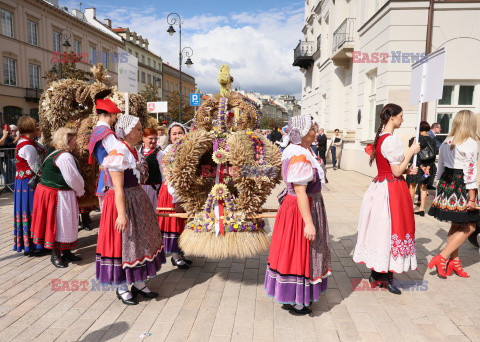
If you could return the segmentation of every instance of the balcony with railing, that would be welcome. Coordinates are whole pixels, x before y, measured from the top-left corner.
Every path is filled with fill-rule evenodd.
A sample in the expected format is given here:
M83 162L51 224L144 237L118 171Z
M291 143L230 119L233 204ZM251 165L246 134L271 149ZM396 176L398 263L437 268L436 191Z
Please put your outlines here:
M297 46L294 50L294 59L293 66L298 66L301 68L308 69L314 62L313 55L315 52L315 42L309 41L300 41Z
M342 66L348 68L350 64L352 58L354 46L355 20L355 18L346 18L333 34L333 38L332 55L331 59L336 66Z
M28 102L39 102L39 100L43 91L42 89L32 88L25 88L26 91L25 96L25 100Z

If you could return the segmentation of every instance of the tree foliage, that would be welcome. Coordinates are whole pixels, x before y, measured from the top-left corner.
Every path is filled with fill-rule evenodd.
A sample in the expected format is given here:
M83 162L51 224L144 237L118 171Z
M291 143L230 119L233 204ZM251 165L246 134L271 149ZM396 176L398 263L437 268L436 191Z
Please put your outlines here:
M77 67L77 64L82 62L82 57L74 52L65 52L61 54L59 53L54 54L52 59L52 63L54 63L53 69L46 72L43 78L47 79L48 84L54 81L67 78L81 80L85 81L89 81L93 79L93 73L89 71L82 70Z
M283 127L285 124L283 120L281 119L277 119L265 117L263 117L260 119L259 128L262 129L271 129L276 126L279 127Z
M161 96L159 95L160 91L159 87L156 85L150 84L146 84L145 88L146 89L138 93L148 102L154 102L161 101Z
M173 93L173 95L163 100L168 101L168 115L171 121L179 121L179 93ZM195 107L190 106L188 99L184 98L182 102L182 124L194 118L195 112Z

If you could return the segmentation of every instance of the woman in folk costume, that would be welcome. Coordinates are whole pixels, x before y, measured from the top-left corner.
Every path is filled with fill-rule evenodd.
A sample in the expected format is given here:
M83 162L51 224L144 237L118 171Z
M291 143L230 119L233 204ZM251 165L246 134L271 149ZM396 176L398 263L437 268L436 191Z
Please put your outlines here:
M451 221L451 227L448 234L447 244L443 250L429 262L428 267L432 268L436 266L438 275L443 278L452 275L454 271L459 277L469 277L468 273L463 270L461 261L459 257L459 248L475 230L476 224L479 220L479 212L476 208L477 196L477 174L478 144L476 140L476 122L475 115L470 110L462 110L455 115L451 132L439 148L438 173L439 181L436 191L436 195L428 214L442 221Z
M302 315L310 313L309 305L313 302L318 301L321 293L327 290L327 276L331 274L331 258L329 232L323 200L321 193L322 185L325 181L324 171L317 160L310 147L315 138L316 124L310 116L295 116L289 120L289 136L291 144L285 149L282 155L282 174L287 186L286 193L276 217L271 243L264 286L268 295L283 304L283 308L295 315Z
M77 198L84 195L84 181L78 169L77 162L71 153L75 148L77 136L74 130L63 127L59 129L54 133L52 142L53 148L48 151L44 164L40 182L36 191L33 208L32 231L34 242L52 250L51 263L58 268L68 267L68 261L81 261L80 257L74 255L70 250L76 247L78 239L78 217L79 213Z
M169 217L158 217L159 226L162 233L166 253L172 253L172 257L171 259L172 265L182 269L189 269L192 261L184 257L183 253L178 244L178 240L184 229L186 219ZM160 189L158 200L158 207L176 209L177 212L183 210L180 205L180 201L175 194L175 191L165 180ZM186 128L180 123L174 122L168 127L167 134L170 143L166 148L164 152L164 158L170 150L175 142L186 136ZM162 163L162 175L163 173L163 161Z
M138 151L143 157L147 163L148 167L148 178L142 185L143 190L146 192L152 203L154 210L156 211L158 200L158 194L162 181L162 175L160 167L163 155L161 148L157 144L157 131L153 128L147 128L143 130L143 138L142 136L143 143Z
M158 229L155 213L145 192L140 186L140 179L145 176L146 168L134 147L141 140L142 132L141 125L138 118L127 114L123 114L116 125L116 135L122 140L123 150L113 150L104 159L102 165L106 171L109 189L105 196L103 212L101 218L97 244L96 277L99 283L119 285L116 296L126 305L134 305L138 304L136 297L139 294L146 298L156 298L158 294L150 291L145 282L156 275L165 261L162 237ZM130 292L127 286L133 284Z
M100 171L97 183L96 195L99 201L100 210L103 209L104 192L107 188L105 171L103 169L102 164L103 160L112 150L124 148L123 146L117 138L111 127L117 119L117 114L122 112L110 99L106 98L104 99L96 99L96 112L98 116L98 120L96 125L92 132L89 143L87 147L89 152L89 164L93 164L94 156L100 166Z
M370 159L370 166L375 159L378 170L378 174L370 185L364 196L359 219L357 240L352 260L357 263L362 263L371 269L370 283L373 288L377 286L384 287L393 294L401 294L393 279L393 273L402 273L417 268L415 241L415 225L412 200L403 174L416 174L418 168L407 168L413 155L419 152L420 145L414 142L405 155L403 145L400 139L393 135L394 130L400 127L403 121L403 111L400 106L393 104L386 104L380 114L381 123L376 134Z
M19 120L17 124L20 136L16 148L15 160L16 164L16 172L14 184L14 245L13 250L19 252L23 250L25 255L31 256L39 252L44 248L40 245L35 245L31 235L31 226L33 207L33 203L35 190L28 186L29 181L41 170L42 159L44 155L44 147L34 140L37 135L37 129L35 120L27 115L23 115Z

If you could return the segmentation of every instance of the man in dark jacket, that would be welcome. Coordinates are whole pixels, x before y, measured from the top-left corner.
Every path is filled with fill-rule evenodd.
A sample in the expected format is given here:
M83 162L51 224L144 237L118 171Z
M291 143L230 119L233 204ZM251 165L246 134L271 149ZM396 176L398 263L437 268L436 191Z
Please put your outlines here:
M320 128L319 130L319 134L317 138L317 147L318 155L322 160L324 165L326 165L326 160L327 142L327 138L323 128Z
M270 138L269 138L272 143L283 140L282 139L282 135L278 130L278 126L274 126L274 128L270 134Z

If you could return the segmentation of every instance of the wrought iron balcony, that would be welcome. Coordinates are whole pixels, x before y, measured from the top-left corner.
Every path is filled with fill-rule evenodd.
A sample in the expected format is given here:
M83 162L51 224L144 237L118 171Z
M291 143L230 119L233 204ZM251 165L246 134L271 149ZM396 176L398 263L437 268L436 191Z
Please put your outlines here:
M315 52L315 43L310 41L300 41L297 46L294 50L294 59L293 66L298 66L301 68L308 69L314 62L313 55Z
M346 18L333 34L332 58L331 58L335 65L340 66L348 67L350 63L352 57L353 49L355 26L355 18Z
M25 100L28 102L39 102L39 100L43 91L42 89L32 88L25 88L26 92L25 96Z

